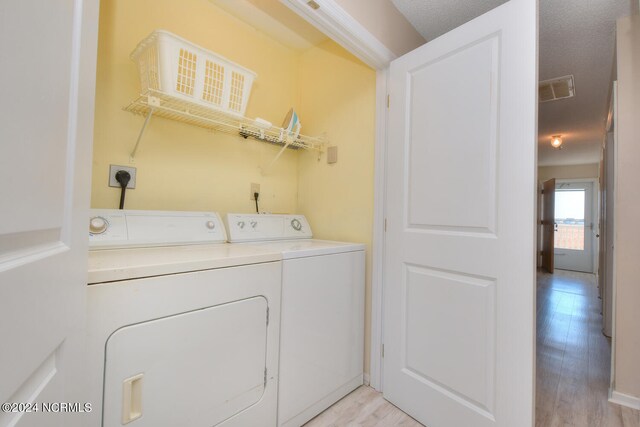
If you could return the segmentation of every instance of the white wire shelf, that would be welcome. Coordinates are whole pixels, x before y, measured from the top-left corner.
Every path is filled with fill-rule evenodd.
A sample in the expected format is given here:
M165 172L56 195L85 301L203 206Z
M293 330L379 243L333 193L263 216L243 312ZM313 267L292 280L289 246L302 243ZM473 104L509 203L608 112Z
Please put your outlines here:
M323 153L326 142L325 137L313 137L301 135L295 138L284 129L273 126L268 128L261 127L255 120L225 112L220 111L156 91L150 90L130 103L124 110L146 118L130 157L135 158L136 153L146 126L152 116L157 116L212 130L238 135L246 138L251 137L261 141L283 147L274 161L279 157L285 148L296 149L315 150Z

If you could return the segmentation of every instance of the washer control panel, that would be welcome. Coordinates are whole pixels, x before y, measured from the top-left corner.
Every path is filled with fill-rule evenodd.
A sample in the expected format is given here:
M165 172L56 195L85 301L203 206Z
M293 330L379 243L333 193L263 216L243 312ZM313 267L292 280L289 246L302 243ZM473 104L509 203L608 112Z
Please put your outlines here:
M226 243L226 230L218 213L204 212L159 211L116 210L91 209L89 223L89 249L114 248L182 245L191 244Z
M312 238L312 231L306 219L303 215L252 214L227 214L226 219L226 223L229 235L229 242L243 242L273 240L283 240L308 238Z

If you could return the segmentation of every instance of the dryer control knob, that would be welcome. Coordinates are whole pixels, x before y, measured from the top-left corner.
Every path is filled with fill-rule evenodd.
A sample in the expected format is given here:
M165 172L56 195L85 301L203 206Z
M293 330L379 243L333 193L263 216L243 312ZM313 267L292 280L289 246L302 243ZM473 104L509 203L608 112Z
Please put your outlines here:
M300 221L299 220L294 218L295 219L291 220L291 225L294 230L299 231L302 229L302 225Z
M215 229L215 222L213 221L207 221L206 223L206 227L211 230Z
M243 229L245 226L245 222L243 221L239 221L238 223L237 221L237 226L241 229Z
M250 223L251 227L255 229L257 226L257 221L251 221Z
M95 234L100 234L104 233L107 229L108 228L108 224L107 220L101 217L92 217L90 220L89 229L90 233Z

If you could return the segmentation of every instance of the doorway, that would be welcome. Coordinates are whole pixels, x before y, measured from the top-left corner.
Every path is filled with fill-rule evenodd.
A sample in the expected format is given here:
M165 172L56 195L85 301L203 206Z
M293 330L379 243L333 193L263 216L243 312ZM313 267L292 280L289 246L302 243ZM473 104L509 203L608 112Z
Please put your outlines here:
M595 240L594 226L597 222L593 196L594 192L594 183L588 181L556 180L554 218L554 259L555 268L588 273L594 273L594 258Z

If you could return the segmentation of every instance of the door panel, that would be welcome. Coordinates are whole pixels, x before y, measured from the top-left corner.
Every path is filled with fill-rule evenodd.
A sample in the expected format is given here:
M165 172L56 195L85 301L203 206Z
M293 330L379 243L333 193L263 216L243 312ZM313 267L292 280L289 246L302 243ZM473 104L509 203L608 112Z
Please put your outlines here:
M463 405L473 407L486 415L494 411L495 337L495 281L455 274L414 266L407 266L405 271L406 295L405 299L406 321L406 371L420 382L442 388L453 399ZM446 327L423 329L424 324L433 325L442 324Z
M542 266L547 272L552 273L554 272L555 231L555 191L556 183L555 179L551 179L543 183L543 216L542 220L543 230L543 243Z
M408 72L407 81L410 106L406 132L411 136L412 142L409 148L408 203L408 226L425 229L446 229L454 231L466 231L493 232L495 228L495 165L497 110L497 92L499 36L494 34L484 41L471 44ZM465 119L464 126L459 126L452 133L452 118L455 123ZM470 64L474 64L476 72L465 75ZM455 118L447 117L453 110L457 111ZM455 84L442 84L453 77ZM424 185L444 181L446 185ZM446 104L436 103L433 99L443 100ZM472 181L467 180L469 176L475 177ZM418 94L430 94L429 98ZM429 141L440 141L431 145Z
M0 233L6 250L15 246L7 244L7 240L15 236L16 240L23 242L22 233L29 235L26 251L33 251L33 245L58 245L60 238L64 216L65 197L66 161L69 147L68 140L69 108L57 108L69 105L72 58L71 42L73 35L73 0L63 0L58 2L34 1L2 1L0 15L5 17L23 14L24 19L3 19L0 55L1 63L14 65L2 67L2 92L3 104L14 100L1 117L3 149L8 151L1 161L0 182L15 184L3 186L3 220L0 224ZM21 171L10 165L17 161L21 163ZM25 168L28 164L29 174Z
M81 402L84 394L81 386L84 313L87 238L86 223L88 216L97 40L98 4L96 0L67 0L55 2L32 0L13 0L0 3L0 14L3 23L0 27L0 116L0 197L3 201L0 224L0 332L7 344L0 353L0 402ZM0 425L70 425L83 425L82 414L40 414L0 413Z
M402 57L391 63L387 191L387 230L385 255L384 336L384 397L429 427L458 426L525 426L533 424L533 405L535 250L536 68L536 1L513 0Z

